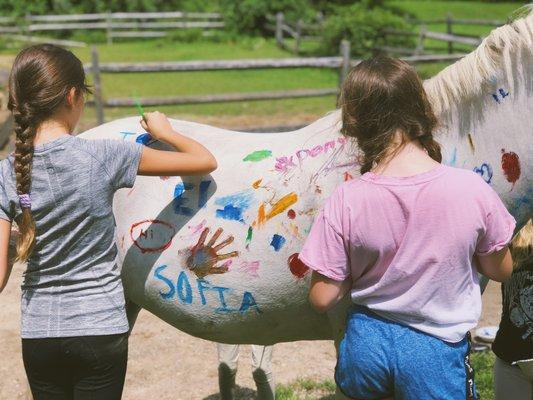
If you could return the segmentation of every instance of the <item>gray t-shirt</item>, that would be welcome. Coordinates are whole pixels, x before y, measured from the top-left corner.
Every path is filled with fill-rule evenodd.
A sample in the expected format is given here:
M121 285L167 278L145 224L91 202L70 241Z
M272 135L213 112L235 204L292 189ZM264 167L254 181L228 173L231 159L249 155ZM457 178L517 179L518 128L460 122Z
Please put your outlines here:
M125 303L119 268L116 262L115 224L112 208L113 195L118 189L133 186L138 170L142 146L135 143L111 140L87 140L70 136L64 136L48 143L37 145L34 154L31 192L32 212L36 225L36 243L27 265L22 286L22 338L37 338L106 335L124 333L129 329L125 309ZM0 218L17 221L21 214L15 183L12 154L0 163Z

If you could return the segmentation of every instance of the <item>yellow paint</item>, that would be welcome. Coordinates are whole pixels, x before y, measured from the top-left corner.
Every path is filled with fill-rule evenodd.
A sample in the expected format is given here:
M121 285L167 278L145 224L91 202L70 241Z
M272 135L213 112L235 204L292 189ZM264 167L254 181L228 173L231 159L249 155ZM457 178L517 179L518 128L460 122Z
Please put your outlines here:
M258 180L253 183L252 186L254 189L258 189L260 186L262 182L262 178Z
M264 224L266 220L265 213L265 205L264 203L259 207L258 214L257 223L258 227L260 227Z
M298 201L298 197L296 193L292 192L287 195L283 197L275 203L272 207L270 211L266 216L266 220L269 220L275 216L283 212L292 205Z

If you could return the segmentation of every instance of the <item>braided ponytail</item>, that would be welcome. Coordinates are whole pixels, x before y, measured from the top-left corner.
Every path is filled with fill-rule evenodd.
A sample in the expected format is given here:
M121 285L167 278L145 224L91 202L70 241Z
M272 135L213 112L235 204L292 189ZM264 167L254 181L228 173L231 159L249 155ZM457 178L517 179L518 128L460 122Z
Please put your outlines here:
M440 145L433 139L433 132L438 123L423 87L422 83L415 70L404 61L388 57L380 56L360 63L349 74L342 86L339 103L342 113L342 133L347 136L356 138L361 154L359 161L361 174L370 171L374 166L390 155L390 148L398 131L403 132L403 140L418 141L432 159L440 163L442 159Z
M21 51L17 56L12 68L9 80L9 96L8 107L14 116L15 146L14 168L16 180L16 186L22 216L17 221L19 232L16 248L18 261L26 261L31 255L36 240L36 227L31 208L31 190L34 149L34 142L39 126L54 115L60 108L66 105L66 99L71 89L75 89L78 96L90 92L85 82L85 76L82 63L69 51L53 45L45 44L28 47Z

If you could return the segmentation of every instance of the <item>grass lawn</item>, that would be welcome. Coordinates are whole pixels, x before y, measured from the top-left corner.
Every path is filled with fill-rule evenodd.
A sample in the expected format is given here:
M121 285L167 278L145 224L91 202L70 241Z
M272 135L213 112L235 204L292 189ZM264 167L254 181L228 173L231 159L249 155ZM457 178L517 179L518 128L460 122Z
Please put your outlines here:
M331 379L318 382L308 379L300 379L288 385L278 385L276 389L276 400L335 400L335 383ZM492 352L481 352L472 354L472 363L475 370L475 380L480 398L486 400L494 399L493 388L493 375L492 370L494 362L494 356Z

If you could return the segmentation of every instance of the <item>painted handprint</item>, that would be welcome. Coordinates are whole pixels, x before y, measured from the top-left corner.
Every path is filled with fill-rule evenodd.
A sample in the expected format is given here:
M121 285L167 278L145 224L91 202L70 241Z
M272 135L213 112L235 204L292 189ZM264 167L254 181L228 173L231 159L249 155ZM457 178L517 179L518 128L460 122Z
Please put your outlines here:
M238 256L239 254L236 250L225 254L218 254L219 251L229 245L234 241L234 237L230 236L217 245L214 245L223 232L222 228L217 229L217 230L206 245L205 242L209 233L209 228L204 228L197 243L192 249L186 263L188 268L195 273L199 279L211 274L221 274L227 272L230 263L230 259ZM217 263L225 260L229 260L222 265L217 267Z

